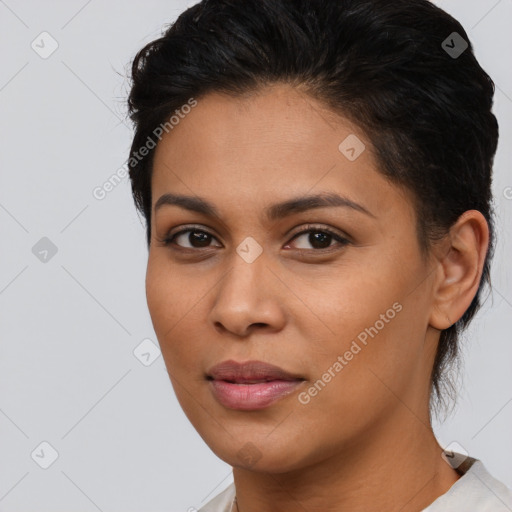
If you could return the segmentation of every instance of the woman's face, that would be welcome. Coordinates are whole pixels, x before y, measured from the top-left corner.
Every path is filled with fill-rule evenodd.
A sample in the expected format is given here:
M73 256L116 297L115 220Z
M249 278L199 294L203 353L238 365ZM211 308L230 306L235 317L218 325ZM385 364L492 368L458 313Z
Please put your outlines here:
M230 465L280 473L314 463L338 453L351 454L368 447L369 433L383 432L399 417L402 425L428 419L429 379L439 332L430 327L433 275L418 246L414 208L409 196L378 173L369 142L355 126L327 111L310 97L282 84L241 99L212 93L201 100L159 141L154 158L152 228L146 284L149 310L175 392L186 415L210 448ZM289 382L271 376L272 384L228 383L208 378L212 367L227 360L238 362L259 361L277 366L298 379ZM216 212L193 207L191 200L207 202ZM165 194L190 197L188 201L159 200ZM387 429L389 435L403 436L403 431Z

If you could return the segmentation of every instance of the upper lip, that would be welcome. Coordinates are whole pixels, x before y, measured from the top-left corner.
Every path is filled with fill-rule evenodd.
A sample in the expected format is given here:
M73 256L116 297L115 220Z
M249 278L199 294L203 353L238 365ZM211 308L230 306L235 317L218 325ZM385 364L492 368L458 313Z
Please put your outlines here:
M277 366L260 361L254 360L243 362L243 363L232 360L226 360L210 368L207 373L207 378L215 380L222 380L234 382L260 381L283 380L304 380L301 376L290 373Z

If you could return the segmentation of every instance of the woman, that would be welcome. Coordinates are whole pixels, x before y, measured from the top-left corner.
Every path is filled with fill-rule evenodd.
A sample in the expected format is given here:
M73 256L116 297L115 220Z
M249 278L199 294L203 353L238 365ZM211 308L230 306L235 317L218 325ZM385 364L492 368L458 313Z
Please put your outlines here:
M495 85L476 60L466 32L456 20L426 0L206 0L185 11L161 38L145 46L134 58L129 106L135 130L129 163L134 201L146 219L149 253L146 283L148 306L174 390L187 417L215 454L233 467L234 482L200 510L212 512L385 510L389 511L512 510L512 493L457 444L443 452L432 431L431 414L445 411L455 392L446 372L457 359L459 336L480 306L482 288L488 283L494 236L491 202L491 171L498 138L498 124L491 110Z

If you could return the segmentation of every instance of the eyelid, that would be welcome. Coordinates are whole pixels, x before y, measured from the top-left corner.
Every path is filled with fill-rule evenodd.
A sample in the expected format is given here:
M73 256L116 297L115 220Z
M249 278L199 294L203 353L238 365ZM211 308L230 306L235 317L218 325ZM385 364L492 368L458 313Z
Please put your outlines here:
M291 242L300 236L306 235L312 232L322 232L330 235L340 244L345 245L351 242L350 237L334 229L324 225L312 224L306 224L301 226L294 232L287 234L290 238L284 247L288 247ZM182 225L179 230L173 233L169 231L163 238L157 240L165 246L171 246L177 237L186 233L195 231L205 233L209 235L218 242L221 243L216 236L202 225ZM319 254L335 248L336 245L321 249L296 249L300 251L306 251ZM199 248L193 248L185 247L175 244L178 250L192 251L196 252ZM205 249L210 249L212 246L202 248Z
M296 232L292 231L288 236L291 236L291 239L294 239L297 235L301 235L306 234L310 232L324 232L343 240L350 241L350 237L342 232L328 226L319 224L307 224L300 226Z
M303 226L295 233L291 235L291 239L284 247L288 247L292 241L301 236L311 233L319 232L328 234L338 243L338 247L334 244L322 249L297 249L298 251L303 252L305 251L312 254L316 254L320 255L344 246L351 243L350 237L335 230L327 226L308 224Z
M176 238L177 237L188 232L201 232L205 233L209 235L218 242L221 243L216 236L202 225L193 225L184 225L179 227L181 228L174 232L170 231L165 234L161 239L158 239L159 242L166 246L171 246ZM193 248L183 247L176 244L179 249L197 251L197 248ZM206 247L207 250L210 247Z
M189 224L191 225L186 224L186 225L179 226L179 229L175 232L173 233L172 234L170 230L166 235L166 237L170 237L175 236L184 232L191 231L199 231L204 232L209 234L213 237L216 237L215 236L207 227L206 229L204 225L194 224Z

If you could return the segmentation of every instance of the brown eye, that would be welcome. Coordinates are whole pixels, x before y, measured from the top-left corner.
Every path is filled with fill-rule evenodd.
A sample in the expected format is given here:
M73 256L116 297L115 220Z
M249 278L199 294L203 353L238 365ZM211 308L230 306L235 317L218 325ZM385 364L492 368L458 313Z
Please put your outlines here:
M324 228L311 228L297 234L292 240L294 241L295 248L303 250L304 249L309 250L307 249L320 250L330 248L333 241L337 241L339 245L345 245L350 242L338 234ZM303 240L297 245L297 241Z
M325 233L319 232L317 233L309 233L308 238L308 242L316 249L321 249L326 248L330 246L333 238L332 235Z
M165 239L163 244L167 245L174 244L187 249L202 248L209 247L211 243L215 239L213 235L205 231L196 229L186 229L188 230L183 230Z

